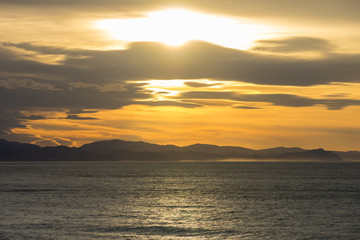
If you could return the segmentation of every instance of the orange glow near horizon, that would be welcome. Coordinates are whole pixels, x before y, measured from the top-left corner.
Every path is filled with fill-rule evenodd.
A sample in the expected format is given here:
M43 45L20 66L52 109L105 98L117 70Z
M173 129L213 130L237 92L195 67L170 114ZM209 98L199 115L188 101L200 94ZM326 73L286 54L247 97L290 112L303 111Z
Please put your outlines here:
M359 107L355 106L344 109L341 116L335 111L330 111L322 107L311 107L295 108L264 105L262 109L238 109L227 106L209 106L197 108L187 108L167 106L148 106L140 105L132 105L116 110L104 110L92 115L99 120L76 120L52 119L29 121L29 128L16 128L12 131L17 134L31 134L43 139L50 139L54 136L63 139L72 139L74 147L94 141L110 139L119 139L137 141L143 141L160 144L173 144L181 146L199 143L234 146L240 146L255 149L284 146L289 147L301 147L306 149L323 148L334 150L352 150L357 149L358 137L354 138L351 145L349 142L339 143L338 135L340 131L344 132L343 138L348 138L352 136L352 129L356 129L360 120L358 115ZM348 123L346 127L333 128L343 122L345 118Z
M281 146L309 148L321 147L333 150L352 150L357 149L358 135L354 134L360 121L358 113L359 106L350 106L340 110L329 110L324 106L293 107L277 106L267 102L244 102L228 99L182 99L182 93L194 91L221 92L233 92L239 94L265 94L284 93L310 97L316 95L326 98L329 94L334 95L330 98L348 98L359 99L360 84L335 84L306 87L259 85L229 81L217 81L206 79L178 80L157 80L133 81L143 84L144 91L152 93L152 99L140 99L131 105L115 110L87 109L97 111L78 115L84 119L65 119L67 113L59 111L43 111L23 112L24 115L46 116L46 119L28 120L24 123L28 127L12 129L12 133L22 135L33 135L38 139L37 144L49 142L56 144L66 141L72 142L71 146L79 146L86 143L108 139L138 140L161 144L191 145L195 143L240 146L256 149ZM159 101L199 104L199 107L153 106L147 106L148 102L155 103ZM339 136L352 141L344 141L343 145L339 144ZM340 93L347 93L346 97ZM94 118L86 120L90 116Z

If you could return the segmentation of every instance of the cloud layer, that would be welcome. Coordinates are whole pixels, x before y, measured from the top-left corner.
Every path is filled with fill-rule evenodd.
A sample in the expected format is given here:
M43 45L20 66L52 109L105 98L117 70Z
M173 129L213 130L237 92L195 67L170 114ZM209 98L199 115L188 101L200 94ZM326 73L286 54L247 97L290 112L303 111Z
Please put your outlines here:
M324 39L317 38L311 37L290 37L292 38L279 39L275 39L259 40L255 42L257 46L251 49L257 51L270 52L291 53L296 52L294 53L305 52L329 52L335 49L335 46L328 41Z
M222 47L204 42L195 41L178 48L172 48L159 43L143 42L131 44L129 48L124 50L93 50L56 48L26 43L6 43L0 46L0 52L4 53L0 61L0 109L1 113L0 124L0 131L5 132L14 127L23 127L22 120L36 120L35 116L25 116L20 112L38 109L51 109L59 111L70 111L66 119L77 120L96 120L90 116L83 117L78 114L95 112L102 109L116 109L133 104L142 104L152 106L198 107L202 105L190 99L224 99L241 102L264 102L279 106L296 107L323 105L330 109L339 109L352 105L359 105L359 99L306 97L299 95L282 93L268 94L250 94L240 95L230 92L185 92L173 100L149 101L153 95L143 87L145 83L134 83L138 80L159 79L203 79L230 80L255 84L282 86L310 86L320 84L328 84L333 82L360 83L360 55L330 54L320 59L307 60L273 55L264 55L246 51L241 51ZM328 50L332 47L326 40L302 37L279 40L264 40L257 42L264 46L257 48L263 51L277 51ZM35 58L37 54L66 56L63 60L55 64L48 64L29 59L29 55L24 55L22 51L31 51ZM206 87L211 85L190 81L186 84L190 87ZM238 108L250 108L245 106Z
M88 50L69 50L20 44L10 44L14 46L27 50L37 51L42 54L50 54L67 55L66 59L58 65L52 65L26 60L4 59L0 61L2 65L0 70L12 75L29 74L36 75L40 78L45 76L49 79L57 80L61 79L62 82L80 82L100 84L118 83L122 81L133 80L158 79L199 79L204 78L224 80L233 80L257 84L306 86L336 82L360 82L360 54L332 54L320 59L312 59L308 60L288 57L280 57L276 55L268 55L256 54L252 52L230 49L199 41L194 41L178 48L173 48L157 43L143 42L131 44L129 49L123 50L102 51ZM305 39L302 44L296 43L297 49L314 49L319 42L325 42L323 49L328 48L327 41L319 39ZM289 44L289 40L281 41L273 41L281 51L295 51L293 44ZM299 38L290 40L297 42ZM271 41L262 41L267 44ZM270 47L263 47L264 50Z
M273 19L292 19L297 22L300 18L304 22L320 21L324 23L359 22L360 5L358 1L350 0L318 0L316 1L306 0L299 2L284 0L255 0L251 1L243 0L224 0L220 2L213 0L200 0L196 1L184 0L155 0L151 1L139 0L104 0L100 1L80 0L75 1L65 0L34 0L30 1L22 0L1 0L0 3L3 7L15 7L30 8L38 11L43 14L48 12L65 14L74 13L113 13L115 12L129 14L129 12L146 11L167 7L181 7L197 9L201 9L204 11L219 14L228 14L246 17Z
M273 105L279 106L294 107L307 107L311 106L322 105L326 106L330 110L338 110L348 106L360 106L360 100L349 99L319 98L318 99L305 97L289 94L239 94L235 92L203 92L195 91L193 92L186 92L179 96L179 98L188 100L195 99L213 99L230 100L242 103L251 102L258 102L269 103ZM238 108L242 108L249 109L249 107L239 106L241 107L235 106Z

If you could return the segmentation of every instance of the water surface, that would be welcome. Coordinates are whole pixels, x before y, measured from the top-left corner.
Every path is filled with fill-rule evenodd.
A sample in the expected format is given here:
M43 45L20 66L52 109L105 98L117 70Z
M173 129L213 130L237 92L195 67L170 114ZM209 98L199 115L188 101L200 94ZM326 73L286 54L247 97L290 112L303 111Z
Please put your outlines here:
M0 239L241 239L331 239L342 240L360 239L360 163L292 163L270 162L139 162L99 163L90 162L86 163L0 163Z

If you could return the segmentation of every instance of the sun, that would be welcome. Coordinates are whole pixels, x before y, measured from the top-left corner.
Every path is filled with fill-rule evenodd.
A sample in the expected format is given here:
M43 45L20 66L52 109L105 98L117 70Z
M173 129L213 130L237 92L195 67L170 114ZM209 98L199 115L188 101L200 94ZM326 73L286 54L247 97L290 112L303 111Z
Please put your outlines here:
M124 19L106 19L96 22L96 27L107 32L110 38L117 40L128 42L144 41L159 42L172 46L178 46L192 40L198 40L210 42L227 47L242 49L248 49L254 41L258 39L265 34L269 34L270 28L264 25L250 24L241 24L238 20L225 17L199 13L184 9L175 8L147 13L145 17Z

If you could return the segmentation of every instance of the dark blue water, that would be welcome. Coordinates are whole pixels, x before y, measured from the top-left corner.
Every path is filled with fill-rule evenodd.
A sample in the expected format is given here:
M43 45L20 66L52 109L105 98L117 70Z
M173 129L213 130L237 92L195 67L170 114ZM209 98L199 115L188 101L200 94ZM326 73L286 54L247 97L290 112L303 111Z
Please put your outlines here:
M0 239L240 239L329 239L343 240L360 239L360 163L308 163L214 162L195 162L137 163L0 163Z

